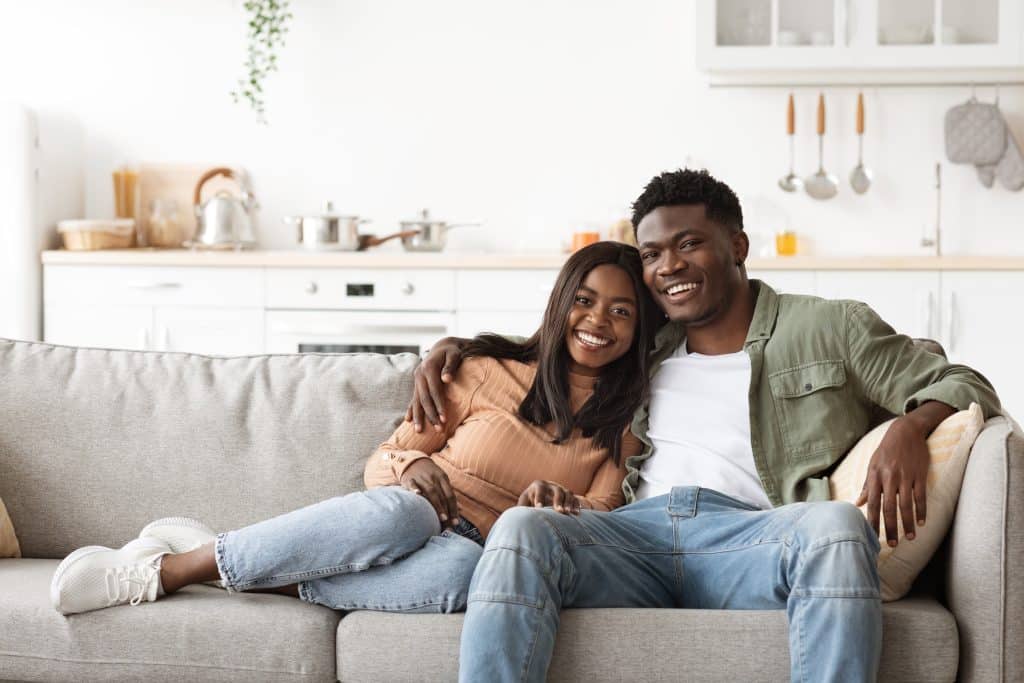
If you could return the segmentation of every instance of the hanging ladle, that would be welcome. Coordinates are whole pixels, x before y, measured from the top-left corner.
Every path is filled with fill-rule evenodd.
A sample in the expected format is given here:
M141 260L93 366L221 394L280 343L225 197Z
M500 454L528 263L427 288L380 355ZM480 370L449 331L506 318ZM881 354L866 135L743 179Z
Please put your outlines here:
M788 97L787 118L787 133L789 140L789 150L790 160L789 173L778 181L779 187L786 192L794 192L800 190L803 186L803 180L794 174L794 145L795 123L794 100L792 92Z
M863 93L859 93L857 103L856 127L858 136L858 163L851 173L850 180L851 185L854 191L859 194L863 194L870 188L872 177L871 171L864 166L862 161L863 153L864 113Z
M824 96L820 93L817 111L817 130L819 138L819 167L816 173L808 177L805 181L805 189L811 197L822 200L832 198L837 194L838 182L834 175L826 173L823 168L823 139L825 132L825 111Z

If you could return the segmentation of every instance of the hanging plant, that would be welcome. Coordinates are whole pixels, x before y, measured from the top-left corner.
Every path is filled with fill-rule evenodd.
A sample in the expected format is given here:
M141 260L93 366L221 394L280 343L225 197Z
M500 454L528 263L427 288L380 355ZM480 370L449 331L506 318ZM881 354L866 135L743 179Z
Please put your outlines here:
M284 45L284 37L288 30L288 22L293 17L289 10L290 0L247 0L243 5L248 14L247 58L245 64L247 75L238 81L238 87L230 93L235 103L246 101L256 114L259 123L267 124L263 95L263 84L270 73L277 70L277 50Z

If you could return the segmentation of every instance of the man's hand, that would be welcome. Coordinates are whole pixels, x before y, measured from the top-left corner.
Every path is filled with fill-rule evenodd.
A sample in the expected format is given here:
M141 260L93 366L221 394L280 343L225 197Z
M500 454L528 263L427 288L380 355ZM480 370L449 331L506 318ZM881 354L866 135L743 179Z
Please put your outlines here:
M890 548L898 544L897 509L908 541L916 537L916 526L924 526L926 518L926 488L930 457L926 444L927 437L940 422L955 411L951 406L935 401L928 401L892 424L872 457L864 487L855 503L858 507L867 502L867 516L870 526L877 532L883 516L886 539Z
M401 486L427 499L435 509L442 527L453 526L459 522L457 502L447 474L430 458L421 458L413 463L403 472L400 482Z
M521 494L517 502L517 506L527 506L540 508L550 505L554 510L566 514L579 514L580 508L580 503L576 495L567 489L556 483L543 480L536 480Z
M444 384L453 381L455 373L462 361L462 350L469 340L455 337L446 337L437 342L428 354L414 371L414 394L405 417L406 421L412 421L416 432L422 432L425 416L437 431L441 431L442 425L447 419L443 411L444 403Z

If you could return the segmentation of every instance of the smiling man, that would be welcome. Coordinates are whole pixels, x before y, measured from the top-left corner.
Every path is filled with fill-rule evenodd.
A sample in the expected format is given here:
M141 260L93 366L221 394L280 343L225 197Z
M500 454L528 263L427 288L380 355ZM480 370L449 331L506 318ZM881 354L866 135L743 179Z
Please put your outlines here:
M876 566L879 524L894 538L898 508L910 540L926 518L927 435L946 417L976 401L989 417L1000 410L991 386L977 373L916 347L862 303L780 294L745 273L748 248L739 200L730 188L703 171L683 170L654 177L634 204L633 219L648 289L669 320L656 338L649 403L638 412L631 429L648 447L629 461L623 489L629 504L609 513L583 511L576 517L547 509L512 508L493 527L471 588L460 653L460 678L464 681L544 681L563 607L673 607L715 609L786 609L789 622L791 674L794 681L874 681L881 650L881 607ZM874 455L861 497L868 505L868 520L852 504L828 501L827 472L869 428L878 406L899 416ZM453 344L446 344L424 362L420 386L453 367Z

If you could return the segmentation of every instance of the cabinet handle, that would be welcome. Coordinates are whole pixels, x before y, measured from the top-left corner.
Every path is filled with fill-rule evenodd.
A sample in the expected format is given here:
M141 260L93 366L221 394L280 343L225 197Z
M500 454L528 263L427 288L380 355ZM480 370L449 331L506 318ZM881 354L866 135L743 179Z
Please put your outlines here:
M160 335L162 348L160 349L163 351L170 351L171 349L169 330L169 328L165 326L161 328Z
M318 291L318 284L314 281L312 281L306 286L305 291L306 293L312 295L316 294Z
M956 336L957 314L957 304L955 292L950 292L949 330L948 338L949 344L949 349L951 353L955 351L956 347Z
M931 339L935 339L934 314L934 292L928 291L924 301L925 305L925 336Z
M406 282L401 288L401 292L406 295L412 295L415 290L414 285L410 282Z
M140 350L149 350L149 329L145 327L140 328L139 335L139 344Z
M175 282L129 282L126 287L133 289L151 290L162 289L174 289L182 287L181 283Z

